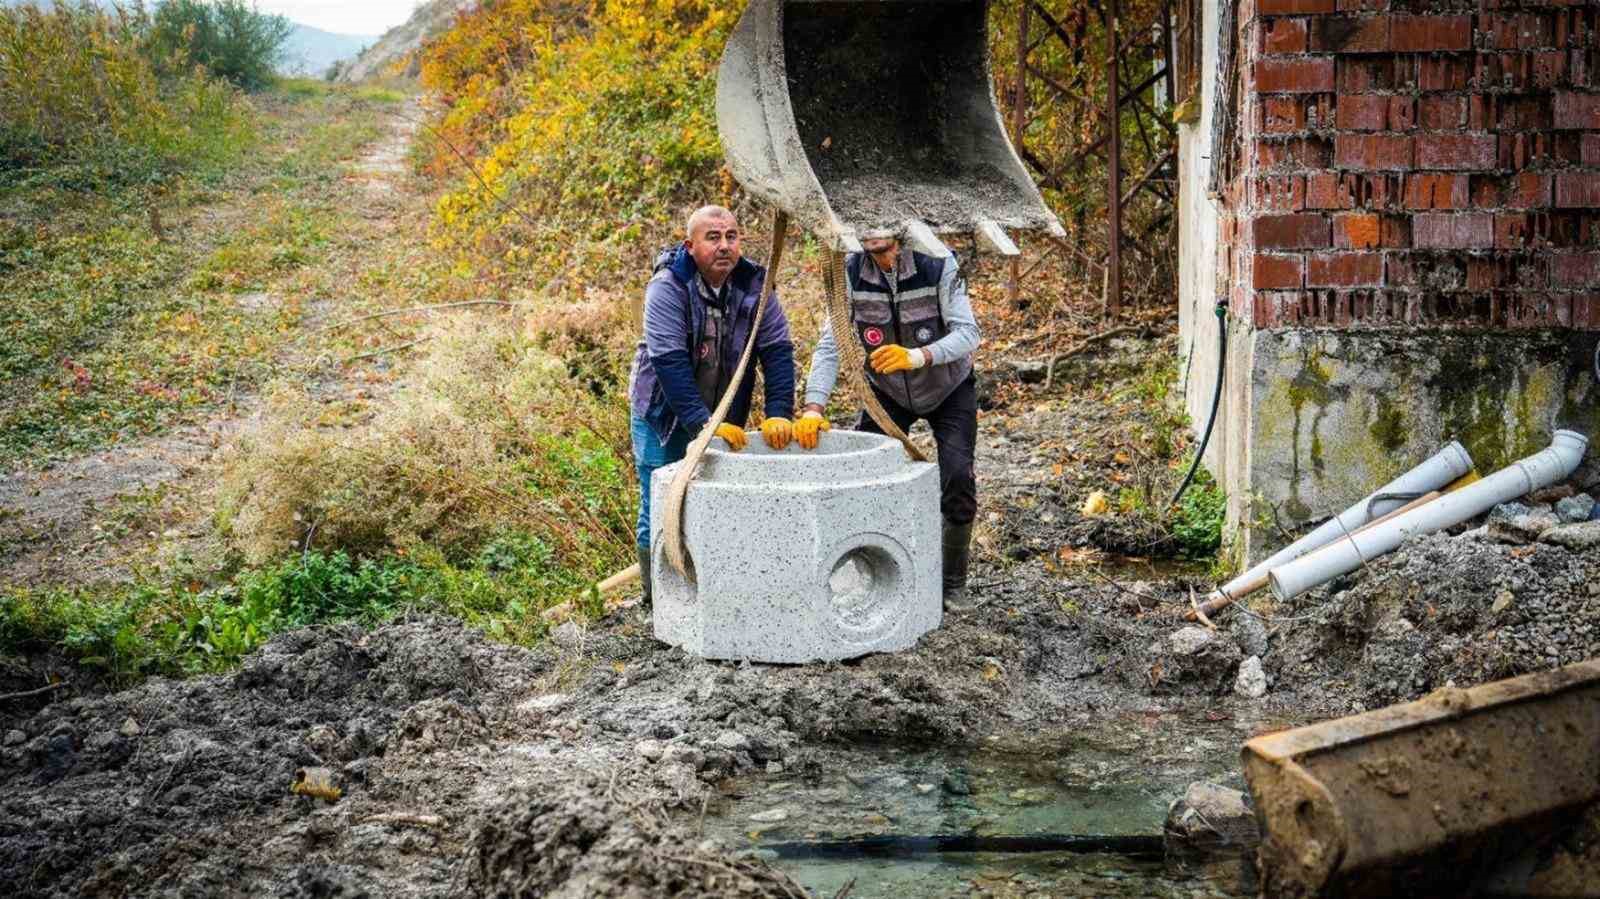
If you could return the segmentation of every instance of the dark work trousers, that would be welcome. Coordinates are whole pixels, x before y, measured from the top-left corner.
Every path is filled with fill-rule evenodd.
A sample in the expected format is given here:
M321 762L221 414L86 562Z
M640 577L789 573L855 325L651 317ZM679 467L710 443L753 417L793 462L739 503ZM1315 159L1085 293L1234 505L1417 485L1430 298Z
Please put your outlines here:
M934 409L923 415L907 410L877 388L872 388L877 398L892 419L906 433L920 417L928 422L936 443L941 486L941 513L948 522L958 525L971 523L975 518L977 506L974 458L977 427L975 377L971 374ZM855 429L873 433L884 433L864 410Z

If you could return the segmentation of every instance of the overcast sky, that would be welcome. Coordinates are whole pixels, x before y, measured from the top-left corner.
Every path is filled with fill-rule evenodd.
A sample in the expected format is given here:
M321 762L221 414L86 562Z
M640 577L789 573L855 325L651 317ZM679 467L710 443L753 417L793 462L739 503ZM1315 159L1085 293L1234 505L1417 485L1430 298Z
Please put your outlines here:
M261 11L281 14L293 21L331 32L360 35L380 35L388 29L405 21L417 4L416 0L343 0L339 2L317 2L313 0L255 0Z

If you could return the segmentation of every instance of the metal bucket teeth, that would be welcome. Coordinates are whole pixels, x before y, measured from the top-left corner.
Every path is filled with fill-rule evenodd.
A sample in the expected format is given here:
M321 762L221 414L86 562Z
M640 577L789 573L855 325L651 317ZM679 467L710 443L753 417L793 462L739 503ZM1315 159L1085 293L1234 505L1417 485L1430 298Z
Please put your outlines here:
M717 102L719 132L730 169L748 191L784 209L802 225L840 249L857 249L857 236L870 228L919 226L924 234L974 233L984 249L1009 254L1016 252L1004 229L1062 232L1006 136L994 99L987 61L986 0L752 0L727 45L719 72ZM935 237L929 250L943 249Z

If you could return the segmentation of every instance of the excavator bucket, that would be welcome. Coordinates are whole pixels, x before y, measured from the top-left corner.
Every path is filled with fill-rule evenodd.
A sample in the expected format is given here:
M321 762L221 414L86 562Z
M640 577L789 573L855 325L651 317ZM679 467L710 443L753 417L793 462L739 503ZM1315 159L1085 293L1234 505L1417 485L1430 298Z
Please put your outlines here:
M1582 811L1600 801L1600 659L1466 689L1446 688L1417 701L1253 739L1243 748L1243 763L1263 835L1259 856L1265 897L1500 894L1520 877L1519 860L1576 825ZM1524 878L1512 895L1563 895L1534 889ZM1590 883L1600 883L1600 870L1593 870Z
M992 93L987 54L987 0L751 0L726 48L718 75L717 112L720 136L731 172L749 192L782 209L837 250L858 250L861 232L886 227L904 230L913 242L940 244L934 234L975 234L982 249L1011 255L1017 250L1004 229L1062 232L1007 137Z

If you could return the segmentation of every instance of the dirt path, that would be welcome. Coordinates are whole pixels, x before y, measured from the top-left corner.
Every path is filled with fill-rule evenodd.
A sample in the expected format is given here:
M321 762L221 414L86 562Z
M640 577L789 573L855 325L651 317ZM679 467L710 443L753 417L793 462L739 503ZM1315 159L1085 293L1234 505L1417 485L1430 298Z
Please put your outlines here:
M215 453L257 413L257 395L241 392L215 408L207 420L45 467L0 473L0 569L12 584L83 584L126 580L137 567L150 567L162 557L193 552L209 538L208 510L197 499L214 476ZM415 99L383 119L387 131L356 159L343 164L347 178L359 184L346 211L360 220L367 231L392 231L402 216L414 214L420 199L409 179L405 161L420 113ZM189 215L209 230L238 229L249 216L250 193L241 192L226 204L204 208ZM297 285L287 282L235 295L235 301L246 306L276 308ZM282 348L274 364L282 370L313 368L312 350L301 341L279 337ZM342 307L336 299L317 295L306 306L300 321L303 332L322 325ZM338 394L371 386L342 383L342 370L324 367L317 373L321 393Z

